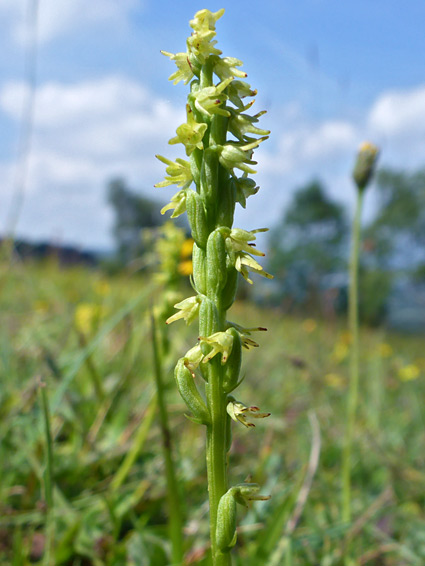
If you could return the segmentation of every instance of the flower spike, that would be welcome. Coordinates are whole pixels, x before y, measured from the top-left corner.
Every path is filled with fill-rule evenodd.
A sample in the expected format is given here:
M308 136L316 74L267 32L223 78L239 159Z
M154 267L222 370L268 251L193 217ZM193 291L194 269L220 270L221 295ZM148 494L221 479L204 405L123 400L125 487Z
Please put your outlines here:
M186 53L163 53L178 66L170 78L175 83L190 83L186 109L186 122L178 127L169 144L183 144L188 158L171 161L163 157L158 157L166 166L166 179L155 186L162 187L174 184L180 189L162 211L173 210L172 218L186 211L193 241L191 266L193 270L192 286L196 295L176 304L178 311L168 318L167 324L183 318L188 325L197 317L199 321L198 344L190 349L177 363L175 374L179 392L190 411L193 422L205 425L208 451L207 465L210 509L211 566L231 566L230 553L236 542L236 503L247 505L249 501L269 499L259 494L257 484L244 483L228 488L227 469L227 453L231 447L231 418L251 429L255 420L269 416L254 405L247 406L229 396L242 382L241 372L244 349L257 348L258 344L251 338L251 332L265 328L244 328L227 321L227 312L233 303L237 292L238 272L251 283L250 272L272 278L254 258L265 256L256 247L257 234L265 229L247 230L232 227L236 202L245 208L247 199L260 189L250 175L255 173L254 152L270 133L259 124L264 112L250 113L257 93L245 80L247 76L240 59L222 56L216 42L216 23L225 11L199 10L190 23L193 31L186 42ZM205 396L199 392L195 376L199 372L205 382ZM182 557L178 556L172 562L182 563Z

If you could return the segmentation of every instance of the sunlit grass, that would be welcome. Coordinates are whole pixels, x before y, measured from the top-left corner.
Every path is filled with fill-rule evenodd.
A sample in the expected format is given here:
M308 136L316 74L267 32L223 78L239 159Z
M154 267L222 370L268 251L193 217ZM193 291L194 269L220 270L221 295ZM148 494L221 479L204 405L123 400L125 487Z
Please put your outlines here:
M46 510L43 487L45 463L45 427L37 388L41 377L49 400L53 453L53 482L55 529L54 549L56 565L168 564L169 543L167 534L166 489L158 423L151 410L154 383L147 309L156 289L147 278L122 275L106 279L100 272L81 269L61 269L54 264L16 266L2 278L0 428L0 564L28 564L42 559L46 541ZM340 523L340 465L348 379L347 357L334 350L349 341L344 321L326 323L320 320L285 317L277 310L260 309L248 303L235 303L229 318L251 327L261 318L269 330L257 339L264 347L246 355L240 395L273 412L267 427L258 426L255 437L243 429L235 440L232 457L232 481L249 472L273 496L270 502L248 509L239 538L239 564L267 564L265 557L274 551L292 514L312 447L308 411L313 410L318 418L322 440L319 467L299 523L292 536L291 557L292 565L338 564L347 540L351 539L351 554L359 560L380 552L384 566L421 565L425 562L425 471L425 422L423 403L425 392L425 367L422 336L401 336L378 330L362 329L360 376L363 383L353 447L353 525L348 529ZM203 442L196 426L184 417L185 408L173 384L170 366L168 398L170 425L176 436L177 475L186 495L186 554L193 557L193 564L202 564L208 538ZM84 330L86 345L81 344L75 322L78 305L101 306L102 315ZM171 340L177 356L186 351L197 337L170 327ZM89 356L103 386L104 398L99 398L87 360ZM377 557L368 564L380 564Z

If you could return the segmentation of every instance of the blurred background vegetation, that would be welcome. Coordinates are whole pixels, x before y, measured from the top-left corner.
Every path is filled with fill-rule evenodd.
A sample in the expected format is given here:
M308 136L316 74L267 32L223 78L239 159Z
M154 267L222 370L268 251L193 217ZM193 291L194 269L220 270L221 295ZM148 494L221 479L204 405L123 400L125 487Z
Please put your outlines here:
M345 325L349 212L334 202L318 179L298 189L278 224L269 233L267 262L276 279L252 287L241 282L239 298L232 312L233 319L246 326L266 325L269 332L259 338L260 350L246 355L242 396L273 414L266 426L260 423L254 431L236 429L231 453L233 481L243 481L249 473L273 498L243 512L235 564L243 565L281 564L329 566L343 564L347 546L356 565L423 565L425 561L425 444L423 408L425 368L423 343L425 264L424 171L412 174L382 169L375 180L376 214L364 223L361 275L361 313L362 321L360 410L355 435L353 470L353 524L340 521L340 463L345 414L350 338ZM13 250L3 244L1 266L0 515L0 565L50 564L80 566L169 565L168 508L160 425L157 412L149 315L151 307L170 309L176 300L190 293L190 235L185 225L172 229L158 212L160 205L130 188L122 178L109 182L105 195L114 210L116 253L101 256L67 247L14 242ZM187 420L171 374L176 359L196 342L195 330L178 323L164 330L168 353L164 363L165 395L168 407L179 492L182 497L186 564L207 564L208 525L203 439L198 427ZM294 524L300 491L311 474L313 478L304 508ZM318 448L318 434L321 440L317 470L311 468L312 451ZM311 414L317 415L317 426L312 426ZM173 296L167 295L167 286L172 283Z

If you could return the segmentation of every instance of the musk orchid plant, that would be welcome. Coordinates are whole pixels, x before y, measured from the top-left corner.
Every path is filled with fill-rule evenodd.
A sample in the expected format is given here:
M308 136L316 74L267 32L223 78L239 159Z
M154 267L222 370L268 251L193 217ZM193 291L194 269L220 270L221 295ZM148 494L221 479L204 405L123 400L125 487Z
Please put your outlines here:
M206 427L208 490L209 494L211 551L214 566L229 566L231 562L230 552L236 541L236 505L267 498L258 494L258 484L242 483L228 487L228 452L231 446L231 420L250 428L255 425L249 420L269 416L254 406L247 406L231 395L241 382L240 374L242 351L259 345L251 338L251 333L265 328L244 328L227 320L227 312L235 300L239 273L251 284L250 272L271 278L253 256L264 256L255 247L256 234L265 229L246 230L232 227L236 202L245 208L247 198L258 191L257 183L248 176L254 173L253 151L268 137L269 131L259 128L257 124L263 112L252 115L249 111L254 102L255 90L244 80L247 75L240 68L243 62L232 57L223 57L216 45L216 22L224 13L223 9L213 13L205 9L198 12L190 22L193 32L187 40L187 52L174 54L164 52L178 67L170 78L175 84L182 82L190 85L186 108L187 121L179 127L169 144L183 143L187 158L173 161L161 156L156 157L166 165L166 177L157 187L176 185L179 189L162 211L172 210L172 219L187 212L193 239L193 275L192 284L195 294L175 305L177 312L167 319L169 323L182 319L188 324L199 319L199 341L177 363L175 374L178 388L191 413L192 420ZM205 397L198 388L199 377L205 383Z

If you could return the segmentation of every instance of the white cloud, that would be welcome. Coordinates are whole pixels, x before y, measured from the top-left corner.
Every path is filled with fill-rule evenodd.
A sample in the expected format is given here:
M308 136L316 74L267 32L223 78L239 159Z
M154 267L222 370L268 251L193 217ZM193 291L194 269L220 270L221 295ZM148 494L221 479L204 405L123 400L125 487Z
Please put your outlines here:
M333 197L349 206L353 203L354 193L351 178L351 170L359 144L366 139L378 144L381 148L380 165L398 168L419 168L425 166L425 85L410 90L382 93L365 113L362 120L325 120L319 123L308 123L302 113L294 119L275 120L270 140L261 146L257 153L259 178L262 190L257 194L255 210L249 208L243 213L254 225L256 216L261 216L271 225L279 219L283 209L289 202L295 189L315 178L321 179ZM366 216L373 214L373 195L368 195ZM280 116L288 115L288 112L280 110Z
M425 85L412 90L389 92L381 95L372 107L369 116L369 122L371 129L376 131L379 134L385 134L391 136L410 136L419 134L424 136L425 132Z
M112 23L116 27L126 22L131 11L142 3L138 0L42 0L39 5L38 30L38 38L40 42L45 42L70 33L75 29ZM28 9L28 2L24 0L2 0L0 4L0 12L6 21L14 39L20 42L25 41L27 32L26 13Z
M329 121L319 124L307 124L300 120L300 122L292 124L290 128L278 137L277 146L277 152L271 154L265 153L262 164L268 171L278 173L289 173L293 171L307 163L311 165L322 162L327 159L333 159L344 154L348 150L355 146L357 135L356 128L348 122Z
M123 77L113 76L98 80L68 85L57 83L47 83L39 87L36 98L35 123L35 134L31 159L26 201L20 227L28 235L48 235L57 231L60 225L65 238L81 240L85 232L75 227L84 225L86 213L83 209L90 202L90 211L105 221L110 222L110 215L106 214L105 191L105 182L115 175L124 175L136 188L150 188L150 194L163 201L170 195L169 191L152 189L153 184L163 177L163 166L153 157L156 152L174 155L177 151L168 149L167 140L185 118L184 110L176 110L171 103L155 96L141 84ZM22 98L25 94L25 87L17 82L6 84L0 92L0 109L15 121L19 121ZM92 222L88 222L85 229L89 232L92 242L107 243L109 226L104 224L93 227ZM48 216L40 208L48 209L53 198L56 206L56 214ZM44 218L43 224L38 220Z
M37 94L35 133L26 201L20 226L23 233L37 237L61 233L65 240L94 245L107 244L112 215L105 204L105 182L115 175L124 175L133 187L148 189L150 195L165 200L174 190L155 190L151 186L163 177L163 165L155 160L154 153L161 153L171 158L180 152L176 146L168 147L167 141L185 117L183 108L155 95L142 84L122 76L109 76L101 79L69 84L50 82L40 85ZM367 138L382 146L381 163L397 167L418 167L423 165L425 152L425 87L402 93L383 93L365 114L364 120L325 120L310 124L299 110L296 115L279 110L282 119L270 118L273 123L271 139L259 147L255 155L259 163L257 179L262 189L245 211L238 209L236 223L253 229L259 224L274 225L295 189L315 177L322 179L334 198L349 204L354 197L350 174L358 144ZM0 91L0 109L17 123L25 90L22 84L9 82ZM8 199L3 185L0 205L3 209ZM0 164L0 171L8 171L7 163Z

